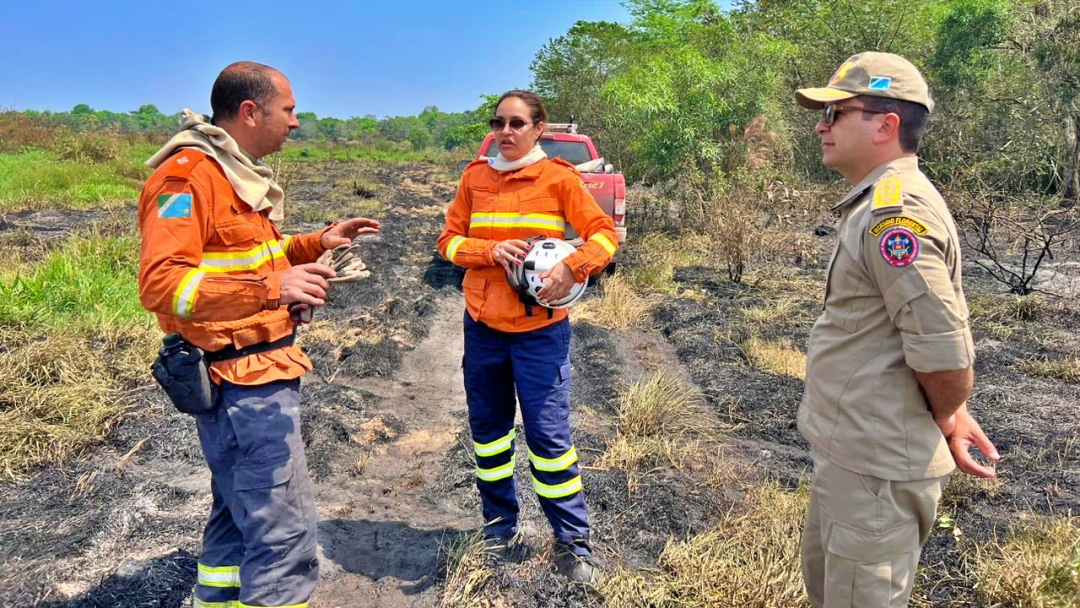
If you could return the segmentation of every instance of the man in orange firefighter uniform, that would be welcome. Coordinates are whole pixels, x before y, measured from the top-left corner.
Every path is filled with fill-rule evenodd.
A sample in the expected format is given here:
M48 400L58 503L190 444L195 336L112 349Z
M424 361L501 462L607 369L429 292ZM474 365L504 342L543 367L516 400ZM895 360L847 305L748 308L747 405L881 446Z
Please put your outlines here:
M295 328L286 307L293 303L322 306L333 270L314 261L327 249L349 243L360 234L378 231L379 222L356 217L311 234L284 237L274 221L282 219L283 190L272 180L272 171L257 159L281 149L291 130L299 127L290 83L280 72L258 63L240 62L226 67L216 79L211 93L212 121L185 110L180 132L146 163L155 169L139 199L139 220L142 237L139 284L142 305L156 314L162 329L205 351L212 387L209 411L195 415L202 449L212 474L213 507L205 529L194 599L194 607L305 607L317 583L316 517L300 431L299 411L299 378L313 367L294 340Z

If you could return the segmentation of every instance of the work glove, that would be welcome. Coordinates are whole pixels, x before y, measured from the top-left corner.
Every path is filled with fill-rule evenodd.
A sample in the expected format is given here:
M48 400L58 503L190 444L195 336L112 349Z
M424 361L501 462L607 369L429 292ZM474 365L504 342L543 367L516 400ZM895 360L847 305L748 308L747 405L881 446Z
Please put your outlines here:
M328 283L341 283L354 282L370 276L370 272L359 256L360 247L355 241L350 244L340 246L325 252L318 258L317 262L328 266L334 270L337 276L328 279Z
M337 273L335 277L327 279L328 283L343 283L354 282L370 276L370 272L359 256L360 245L354 241L353 243L342 245L326 251L316 261L333 269ZM305 304L295 303L289 306L290 319L297 324L305 324L311 322L315 309Z

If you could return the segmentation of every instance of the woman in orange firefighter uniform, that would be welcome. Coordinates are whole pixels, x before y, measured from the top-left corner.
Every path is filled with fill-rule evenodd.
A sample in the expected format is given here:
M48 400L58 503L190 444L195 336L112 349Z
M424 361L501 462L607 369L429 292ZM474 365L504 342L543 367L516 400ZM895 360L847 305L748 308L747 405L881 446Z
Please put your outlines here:
M560 159L548 159L537 143L548 119L542 101L532 92L513 90L501 96L491 124L500 153L496 158L474 161L466 168L437 245L442 256L467 270L463 283L467 309L464 318L465 353L463 368L486 536L507 541L517 532L518 506L514 479L515 391L521 406L533 485L557 539L556 559L560 572L583 583L596 579L589 542L587 511L569 426L570 326L566 310L525 305L505 277L528 249L527 238L538 236L564 238L568 222L586 242L574 253L545 274L545 285L537 295L538 301L554 301L567 295L574 284L603 269L614 255L618 243L612 219L603 212L585 188L576 168Z

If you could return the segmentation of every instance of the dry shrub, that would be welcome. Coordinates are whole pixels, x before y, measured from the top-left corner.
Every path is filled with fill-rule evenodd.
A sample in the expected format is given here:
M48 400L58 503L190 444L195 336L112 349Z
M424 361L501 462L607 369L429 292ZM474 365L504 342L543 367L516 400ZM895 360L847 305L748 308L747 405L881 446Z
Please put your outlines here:
M772 342L764 340L755 336L743 341L740 346L747 359L754 368L775 375L805 380L806 360L806 355L794 347L790 340L783 340L779 342Z
M1039 519L1017 530L1005 542L993 541L976 549L974 569L979 582L978 588L988 605L1033 608L1061 608L1080 605L1080 523L1074 518Z
M50 148L59 137L69 131L59 126L50 124L42 120L36 120L17 111L11 110L7 111L0 111L0 153L12 153L17 152L26 147Z
M121 401L122 392L133 382L144 378L154 351L156 333L148 328L129 330L105 330L94 335L67 334L58 331L31 334L12 329L4 329L0 335L4 349L0 354L0 473L12 479L36 464L58 461L101 439L111 426L117 422L126 406Z
M619 567L601 582L600 588L607 605L625 607L707 606L715 608L773 607L802 607L808 605L804 596L800 570L799 547L808 494L806 486L793 493L782 489L773 482L748 491L745 511L729 513L714 530L686 540L670 540L661 555L656 569L637 572Z
M627 279L619 275L615 275L604 278L599 296L584 299L574 308L573 315L575 322L586 322L609 329L624 331L633 327L641 327L647 322L650 307L647 301L641 297Z
M122 159L122 146L119 136L114 132L91 132L67 132L57 138L52 147L53 150L61 160L87 164L100 163Z

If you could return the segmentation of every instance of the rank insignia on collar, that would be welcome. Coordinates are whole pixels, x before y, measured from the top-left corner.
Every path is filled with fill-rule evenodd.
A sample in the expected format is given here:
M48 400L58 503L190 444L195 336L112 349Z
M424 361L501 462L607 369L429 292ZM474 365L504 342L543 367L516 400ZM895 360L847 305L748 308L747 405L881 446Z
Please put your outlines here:
M909 229L904 227L895 227L885 231L881 238L879 248L882 256L889 265L899 268L905 267L913 263L918 257L920 246L917 235Z

